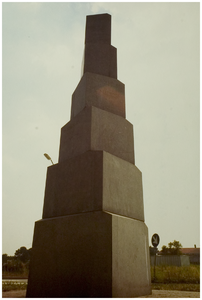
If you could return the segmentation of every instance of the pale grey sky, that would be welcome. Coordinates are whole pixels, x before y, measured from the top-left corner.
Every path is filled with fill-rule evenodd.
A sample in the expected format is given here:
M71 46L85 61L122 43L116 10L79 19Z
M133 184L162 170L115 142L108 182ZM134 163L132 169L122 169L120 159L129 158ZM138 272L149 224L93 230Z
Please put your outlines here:
M56 164L58 160L60 130L70 119L71 96L80 80L82 57L83 53L86 15L108 12L112 17L112 45L117 48L118 58L118 79L125 84L126 96L126 118L134 127L136 166L142 171L145 214L145 221L149 230L149 241L154 233L160 234L160 248L175 239L180 241L184 247L200 246L199 172L199 162L199 100L199 71L199 22L200 4L192 2L147 2L112 3L84 2L51 2L15 3L3 2L2 7L2 56L3 68L2 79L3 101L2 111L3 119L3 248L3 252L11 255L22 246L29 248L32 246L34 223L42 217L43 202L47 168L50 164L43 155L46 151Z

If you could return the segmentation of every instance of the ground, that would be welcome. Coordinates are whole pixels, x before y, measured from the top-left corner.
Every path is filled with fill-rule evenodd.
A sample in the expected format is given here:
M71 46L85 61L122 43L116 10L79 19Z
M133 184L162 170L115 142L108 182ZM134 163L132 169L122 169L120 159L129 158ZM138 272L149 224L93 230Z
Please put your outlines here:
M200 298L200 292L196 292L178 291L160 290L152 290L152 295L140 297L141 298ZM18 291L13 291L3 292L2 298L24 298L26 295L26 290L16 290Z

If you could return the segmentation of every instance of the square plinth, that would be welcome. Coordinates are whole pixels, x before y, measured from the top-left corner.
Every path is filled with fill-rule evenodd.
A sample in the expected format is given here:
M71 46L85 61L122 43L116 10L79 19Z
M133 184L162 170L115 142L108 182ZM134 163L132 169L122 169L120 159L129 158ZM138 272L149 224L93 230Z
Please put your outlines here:
M74 117L86 107L90 106L94 106L107 111L118 115L125 118L125 88L124 84L117 80L112 78L96 74L90 73L85 73L81 79L77 87L72 96L71 119Z
M91 106L92 107L87 107L69 122L61 129L61 135L59 157L59 162L61 162L76 156L90 150L103 150L134 164L134 150L133 127L126 119L95 107Z
M143 193L142 190L142 175L139 169L134 165L108 153L103 151L89 151L76 157L54 165L48 168L45 193L43 214L43 218L48 218L62 216L79 213L93 211L106 211L144 221Z
M35 223L35 227L27 292L27 297L43 298L78 297L94 298L111 297L132 297L143 296L151 293L148 236L147 227L143 222L103 212L92 212L38 221Z

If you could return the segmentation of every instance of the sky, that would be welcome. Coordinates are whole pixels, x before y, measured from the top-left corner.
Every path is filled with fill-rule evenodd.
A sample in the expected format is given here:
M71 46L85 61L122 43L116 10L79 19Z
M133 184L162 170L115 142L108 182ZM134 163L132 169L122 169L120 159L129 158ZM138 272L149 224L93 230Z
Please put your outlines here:
M126 118L134 127L135 164L142 171L145 220L149 233L149 244L154 233L158 233L160 237L159 249L173 240L177 240L185 247L200 247L200 148L199 138L200 122L200 79L199 22L200 4L196 2L58 2L3 2L2 7L2 176L2 252L12 256L22 245L31 249L35 221L42 219L42 214L47 167L52 164L42 155L48 152L54 163L58 162L60 130L70 119L71 97L81 77L81 69L84 46L86 15L109 13L112 17L112 45L117 48L118 79L125 84L126 102Z

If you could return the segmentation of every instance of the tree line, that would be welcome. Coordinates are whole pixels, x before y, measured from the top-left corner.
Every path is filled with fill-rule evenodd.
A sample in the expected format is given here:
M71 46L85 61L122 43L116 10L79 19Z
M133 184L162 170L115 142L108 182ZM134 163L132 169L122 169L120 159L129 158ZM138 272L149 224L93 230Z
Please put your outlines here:
M159 252L163 255L182 255L181 248L182 248L182 244L178 241L174 240L173 242L168 243L168 246L163 245L161 251ZM155 255L158 251L158 249L154 247L150 247L152 246L148 247L150 248L150 255Z
M14 256L8 256L7 254L3 254L2 257L2 270L3 272L22 273L26 272L29 270L29 266L31 255L31 249L32 248L28 249L24 246L15 251L15 252Z
M31 257L31 253L32 249L27 249L27 248L23 246L16 250L14 256L8 256L7 254L3 254L2 257L2 271L4 272L23 273L28 272ZM174 240L173 242L168 243L168 246L163 245L161 251L159 252L163 255L180 255L182 254L180 250L182 247L181 243L178 241ZM158 251L158 249L150 246L149 248L150 252L150 255L155 255Z

